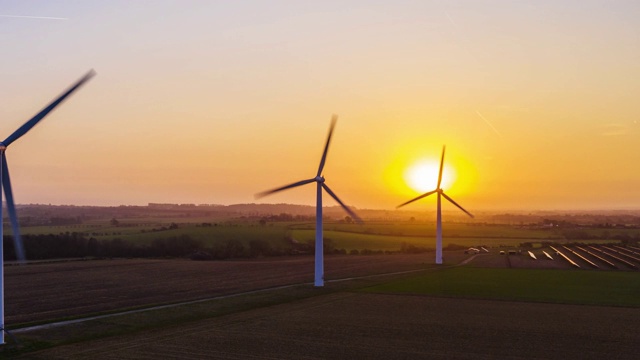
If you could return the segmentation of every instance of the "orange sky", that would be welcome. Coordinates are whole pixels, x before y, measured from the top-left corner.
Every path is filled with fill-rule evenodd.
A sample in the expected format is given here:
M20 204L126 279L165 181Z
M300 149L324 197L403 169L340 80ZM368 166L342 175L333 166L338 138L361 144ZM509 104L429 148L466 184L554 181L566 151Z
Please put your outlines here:
M75 2L27 3L0 3L0 15L47 16L66 20L0 17L2 58L0 89L0 136L7 136L91 67L99 74L27 135L11 145L7 153L17 203L113 205L158 202L228 204L254 202L254 193L315 176L332 113L339 115L324 174L330 187L348 204L360 208L391 208L420 194L406 183L406 170L419 161L438 161L442 145L447 144L445 163L456 175L448 191L466 209L640 209L640 133L638 96L640 92L640 3L633 1L425 1L232 2L174 1L138 2ZM258 201L314 204L314 187L310 186L270 196ZM432 208L432 201L412 205L415 209Z

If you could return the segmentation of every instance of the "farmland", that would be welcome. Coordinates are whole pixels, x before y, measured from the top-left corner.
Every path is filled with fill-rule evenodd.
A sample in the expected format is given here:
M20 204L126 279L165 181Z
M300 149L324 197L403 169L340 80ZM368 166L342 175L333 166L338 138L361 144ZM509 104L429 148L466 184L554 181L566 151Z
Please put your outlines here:
M283 285L311 282L313 278L313 256L278 259L199 262L187 260L116 260L78 261L6 267L6 323L12 325L31 322L38 322L124 309L212 297ZM424 268L426 254L398 255L384 256L327 256L325 266L327 279L418 269Z
M636 309L599 307L456 299L381 294L339 293L285 304L267 307L158 330L64 346L29 356L38 359L87 358L99 359L152 358L207 358L230 359L261 357L289 359L310 358L366 358L370 359L413 358L465 359L496 358L596 359L609 354L616 354L616 358L632 359L636 351Z
M43 330L29 336L21 335L26 340L51 341L63 334L66 338L86 334L67 346L63 342L47 350L29 354L29 358L92 358L99 359L156 357L236 359L257 356L272 358L299 358L304 355L313 358L474 358L599 358L615 352L617 358L635 358L637 336L638 272L616 272L463 268L435 268L415 275L328 284L326 289L320 290L305 286L276 290L259 296L248 295L180 307L170 311L155 311L147 315L124 316L80 325L60 331ZM614 291L609 301L601 295L603 284L608 291L631 286L625 295Z
M60 226L36 226L24 228L24 235L60 234L57 236L79 236L100 242L117 240L135 247L151 246L154 241L183 238L187 238L203 250L224 246L230 242L234 242L247 249L256 241L266 244L278 254L290 253L294 243L307 244L313 242L315 235L314 222L279 222L263 223L240 219L217 222L182 222L176 223L167 218L166 222L120 224L116 226L104 221L96 224L91 224ZM326 221L324 235L333 248L348 252L353 250L390 251L400 251L403 245L432 249L435 235L435 227L431 224L371 222L361 225ZM479 225L463 223L445 224L443 246L473 247L482 245L488 247L503 247L516 246L526 242L539 244L544 242L565 243L580 241L587 241L591 243L619 243L620 241L607 238L567 239L560 231L552 229L526 229L505 225ZM628 229L627 235L637 237L640 230Z
M32 259L42 259L53 252L56 257L158 257L171 256L184 257L196 251L210 254L211 258L218 259L284 255L296 253L309 253L313 247L308 245L315 239L313 207L286 205L262 205L249 204L230 206L156 205L145 207L63 207L36 205L21 208L23 231L26 237L26 252L33 254ZM526 242L538 248L550 242L560 244L579 242L595 244L628 242L637 244L640 239L640 217L633 215L574 215L558 214L500 215L482 214L475 220L458 217L454 214L447 214L443 229L444 246L452 249L466 247L514 247ZM422 212L364 211L366 222L361 225L352 223L341 209L327 208L324 223L325 251L346 253L363 251L367 252L426 251L434 248L435 226L432 215ZM56 237L66 241L64 246L48 246ZM37 241L28 239L35 236L41 236ZM5 248L7 254L13 254L12 249ZM77 249L65 252L61 249ZM166 251L171 248L181 251Z
M365 289L369 292L434 295L452 297L495 299L511 301L527 301L598 305L640 307L640 274L633 272L588 272L573 270L568 271L541 269L509 269L461 267L440 271L437 277L430 274Z
M193 261L183 257L121 258L105 256L77 261L34 262L27 266L6 266L6 322L23 344L15 348L9 345L0 355L28 354L29 358L130 358L170 356L184 358L243 358L255 355L278 358L327 357L407 358L416 357L449 358L569 357L600 358L613 351L621 358L633 358L640 293L640 271L610 256L615 255L634 264L634 249L621 245L623 240L633 244L640 231L634 226L611 228L525 226L506 224L456 222L444 223L444 266L435 266L433 253L435 228L431 221L369 221L362 226L338 219L325 221L325 268L326 288L312 288L313 258L307 251L293 255L285 251L314 241L314 221L282 215L276 217L186 216L170 212L167 216L87 218L79 224L25 226L25 235L62 234L66 237L85 236L101 241L117 241L134 246L158 245L158 239L190 239L200 242L206 251L233 241L249 249L257 241L268 243L271 249L283 249L278 257L242 252L231 261ZM23 327L105 314L111 317L48 329L20 332ZM161 304L173 307L122 315L122 311L147 309ZM567 254L580 268L559 257L550 245ZM490 251L467 255L466 248L484 246ZM594 340L577 348L575 344L586 337ZM606 262L582 250L600 255ZM593 268L584 258L600 266ZM555 257L548 260L543 251Z

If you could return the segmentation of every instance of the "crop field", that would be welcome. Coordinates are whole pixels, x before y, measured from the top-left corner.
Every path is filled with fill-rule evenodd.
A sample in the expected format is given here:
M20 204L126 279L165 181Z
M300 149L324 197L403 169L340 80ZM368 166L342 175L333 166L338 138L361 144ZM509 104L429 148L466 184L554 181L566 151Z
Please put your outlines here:
M361 226L349 224L331 224L324 230L324 237L331 239L336 248L343 248L348 251L354 249L360 250L364 249L397 251L402 243L431 248L435 248L435 226L423 224L401 227L392 224L372 225ZM504 226L492 226L484 227L465 224L450 224L450 235L443 231L443 246L457 245L467 247L474 247L483 246L496 248L501 247L515 247L524 242L533 242L537 245L543 242L553 241L559 243L565 243L569 241L547 230L526 230ZM301 242L306 242L314 239L315 233L313 226L307 225L292 225L290 234L295 239ZM590 243L619 243L619 241L610 240L590 239Z
M276 358L324 357L387 358L498 358L521 357L562 358L602 358L612 351L620 358L634 358L635 345L640 294L640 271L611 255L640 266L633 249L621 247L618 241L601 238L589 240L589 245L575 245L553 230L446 223L444 245L487 246L490 253L466 254L461 250L444 252L445 266L434 266L434 253L371 255L331 255L325 257L326 280L417 270L417 273L327 283L325 289L313 289L313 256L264 257L226 261L195 261L180 259L112 259L45 263L6 267L6 322L9 329L50 322L195 300L206 302L135 315L66 326L61 331L43 330L18 336L35 349L50 348L39 353L28 352L29 358L129 358L152 357L200 358L244 358L258 355ZM273 247L290 245L288 238L304 243L314 239L313 223L232 221L208 224L182 222L170 229L167 223L151 221L133 226L113 226L108 222L77 227L28 227L26 233L76 231L102 239L120 238L131 243L148 244L156 239L187 235L206 244L235 239L245 244L254 239L268 241ZM428 224L400 224L378 223L363 225L327 222L324 234L335 248L398 251L403 243L433 249L435 228ZM299 286L252 295L245 292L294 284ZM557 255L548 242L579 264L579 268ZM585 337L596 340L576 346ZM552 254L554 260L548 260L542 251ZM234 294L226 300L212 298ZM582 249L607 259L603 261ZM499 254L513 249L515 254ZM586 259L600 266L593 268Z
M560 238L555 231L548 229L527 229L506 225L488 225L468 223L451 223L443 222L443 237L493 237L516 238L537 239ZM332 223L327 225L324 229L345 232L354 232L370 234L401 236L406 236L413 237L436 233L435 218L434 221L426 222L399 222L395 223L381 222L366 222L362 225L358 225L341 223ZM290 226L294 229L312 229L314 224L302 224Z
M470 299L467 294L478 293L478 288L471 287L464 298L436 295L421 290L427 282L452 281L463 289L471 283L459 279L481 269L457 268L430 272L407 279L394 280L381 284L319 295L175 325L59 346L28 355L34 359L89 359L178 358L201 359L275 358L282 359L317 358L352 358L385 359L393 358L484 359L494 358L597 359L607 358L634 359L637 355L637 333L638 307L581 305L582 299L567 299L568 304L546 303L523 301L506 301L500 291L482 295L486 299ZM515 281L523 274L524 280L532 281L536 276L512 269L492 270L473 279L492 278L499 282L509 278ZM567 286L576 280L574 274L588 274L594 282L592 290L606 280L597 278L605 272L569 272L568 276L552 274L551 278L560 278L546 287ZM613 278L613 282L626 282L629 278ZM410 294L399 294L399 289L410 290ZM584 279L579 283L582 288L590 279ZM521 288L511 290L516 294Z
M219 221L215 222L204 218L167 218L123 219L117 227L106 220L93 220L84 224L59 226L32 226L23 228L23 234L39 235L69 233L82 233L86 238L91 237L100 240L120 239L126 242L138 245L150 245L154 240L174 238L186 235L207 247L232 241L238 241L246 247L253 240L267 241L273 249L290 249L289 238L304 243L311 241L315 238L315 222L269 222L260 226L258 221L239 220ZM584 240L593 243L620 242L605 237L623 234L632 237L640 237L640 229L613 229L609 230L591 229L581 230L577 238L567 239L562 231L557 229L535 229L506 225L459 223L445 223L443 227L443 246L456 245L470 247L476 247L482 245L490 247L503 247L516 246L524 242L538 244L548 241L559 243L578 242L580 233L590 238ZM421 247L434 248L435 224L406 222L389 223L383 222L368 222L363 225L326 221L325 226L324 237L331 239L335 248L348 250L369 250L398 251L403 243Z
M177 229L169 229L170 223L151 223L133 227L115 226L105 224L98 226L89 225L28 227L23 230L24 234L42 235L47 234L56 234L68 232L82 232L88 237L93 237L99 240L112 239L118 238L128 242L139 244L149 244L156 239L163 239L187 235L208 245L218 241L237 240L246 245L250 240L265 240L280 246L288 232L287 224L279 224L268 226L260 226L256 224L234 223L221 223L209 226L202 226L202 224L179 224Z
M337 247L348 249L397 250L403 242L417 246L434 247L436 229L435 224L427 223L368 223L360 225L334 223L325 227L325 237L332 239ZM481 244L488 247L514 246L526 241L564 241L563 237L549 230L534 230L517 228L505 225L484 226L462 223L444 223L443 228L443 245L477 246ZM293 236L304 241L312 240L314 235L313 226L307 224L291 226Z
M7 267L5 271L5 292L6 322L10 328L20 323L37 322L137 307L191 300L297 283L312 282L314 268L312 256L236 261L146 260L109 260L79 261ZM347 256L326 256L325 261L325 278L330 279L425 268L425 262L433 262L432 254L396 255Z
M429 248L435 248L435 231L419 236L407 236L385 235L345 232L330 230L324 232L324 237L332 240L335 248L344 248L348 251L354 249L360 250L364 249L377 250L385 250L396 251L400 249L402 243ZM481 245L492 247L509 246L516 246L525 241L521 238L513 238L471 237L443 237L443 246L456 245L467 247L475 247ZM315 236L314 230L292 230L291 233L293 238L301 242L305 242L313 240Z
M493 299L515 301L527 301L598 305L640 307L640 272L609 272L567 270L523 269L508 269L465 267L442 269L436 274L429 274L365 289L369 292L376 292L431 295L455 297Z

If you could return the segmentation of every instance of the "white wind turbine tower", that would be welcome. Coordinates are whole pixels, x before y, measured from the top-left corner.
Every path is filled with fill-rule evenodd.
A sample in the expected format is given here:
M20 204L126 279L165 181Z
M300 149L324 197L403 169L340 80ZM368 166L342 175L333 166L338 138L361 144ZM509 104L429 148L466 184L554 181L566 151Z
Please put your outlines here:
M325 184L325 179L322 175L330 142L335 124L337 120L337 116L335 114L332 118L330 129L324 150L316 176L310 179L304 180L274 189L256 194L256 198L262 197L284 190L315 182L317 186L316 221L315 252L315 271L314 286L319 287L324 286L324 270L323 247L323 231L322 208L322 189L324 189L334 200L338 202L347 213L357 222L362 223L362 220L338 198L336 194Z
M50 112L87 81L96 74L91 70L67 90L32 118L25 123L8 137L4 141L0 142L0 192L4 192L9 217L12 229L17 261L23 264L26 259L24 249L19 230L19 225L9 176L9 172L5 153L9 145L20 138L30 130ZM5 329L4 316L4 273L3 268L4 262L3 249L2 208L0 205L0 344L4 344Z
M453 204L472 218L475 217L469 212L463 208L451 198L444 193L440 186L441 186L443 170L443 164L445 152L445 146L443 146L438 178L436 189L423 194L396 207L399 208L408 204L428 196L437 192L437 217L436 240L436 264L442 264L442 226L441 203L441 196L443 197Z

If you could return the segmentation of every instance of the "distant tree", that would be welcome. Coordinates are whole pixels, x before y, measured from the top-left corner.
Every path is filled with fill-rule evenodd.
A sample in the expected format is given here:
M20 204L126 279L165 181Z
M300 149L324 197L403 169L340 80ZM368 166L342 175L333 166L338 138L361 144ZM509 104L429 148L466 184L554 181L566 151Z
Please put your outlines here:
M428 251L428 249L424 247L419 247L402 241L401 245L400 252L405 253L415 254L419 253L423 253Z
M203 251L196 251L189 255L189 256L191 260L196 260L200 261L205 260L210 260L213 258L211 254L209 252Z
M352 217L347 215L346 217L345 215L344 221L349 224L353 223L353 221Z
M243 257L245 249L243 244L238 240L232 239L233 240L228 240L225 247L225 258L230 258Z
M272 249L270 243L264 240L260 240L254 239L249 242L249 254L251 257L266 256L270 256L272 253Z
M118 219L112 218L110 222L111 225L114 226L119 226L119 221L117 220Z
M89 239L87 245L87 255L92 256L97 256L98 254L99 246L98 241L94 238L93 237Z
M334 252L335 246L334 241L329 238L324 238L323 241L323 253L326 254L330 254Z

